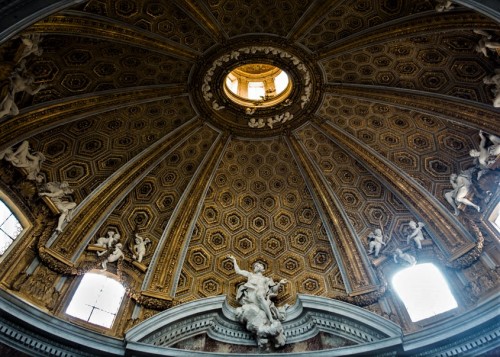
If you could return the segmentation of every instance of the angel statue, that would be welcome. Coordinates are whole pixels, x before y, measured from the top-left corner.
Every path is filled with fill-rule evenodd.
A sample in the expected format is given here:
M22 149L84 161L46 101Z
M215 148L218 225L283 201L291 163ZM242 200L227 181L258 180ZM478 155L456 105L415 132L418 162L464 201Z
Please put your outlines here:
M372 232L368 235L369 247L368 254L374 254L375 257L378 257L381 249L383 245L386 245L386 242L383 241L384 237L383 238L382 230L377 228Z
M28 180L33 180L38 182L42 182L44 178L40 174L41 166L44 160L45 160L45 156L40 152L36 152L30 153L29 142L25 140L20 145L14 152L13 148L8 148L0 152L0 159L4 158L6 160L10 162L14 166L26 170Z
M402 260L405 264L407 264L411 266L414 266L417 262L415 257L407 253L403 253L401 249L397 248L395 251L394 255L393 253L393 258L395 263L399 264L398 258Z
M280 307L276 307L272 299L276 297L280 286L288 282L284 279L276 283L270 278L263 276L264 267L261 263L257 262L253 265L253 272L240 269L234 257L230 255L228 257L233 261L235 272L247 278L247 282L239 287L237 291L236 300L243 306L236 308L236 317L240 322L245 324L248 331L254 333L259 347L265 347L271 342L277 348L284 346L286 341L281 321L285 321L287 305Z
M410 239L413 239L418 249L422 249L422 244L421 242L425 239L423 235L422 229L425 225L424 223L420 222L417 223L413 220L409 222L410 229L413 231L407 236L407 244L409 244Z
M479 180L481 176L489 170L491 166L495 164L498 155L500 155L500 138L493 134L486 135L481 129L479 132L480 141L479 146L479 150L472 149L469 153L471 157L477 158L477 164L479 171L477 178ZM487 146L487 141L491 142L491 144Z
M70 196L73 192L73 189L69 188L68 182L49 182L44 185L43 189L48 191L39 193L40 196L45 196L49 197L61 213L59 218L58 223L56 230L58 233L62 232L63 226L65 222L69 222L71 220L74 208L78 205L72 201Z
M150 243L151 243L150 239L141 237L140 235L136 233L135 236L135 243L133 247L133 259L140 263L142 262L143 258L146 253L146 245Z
M453 188L453 190L445 193L444 196L447 201L454 209L454 215L458 216L459 214L458 206L462 203L466 205L475 208L479 213L481 208L466 197L472 190L472 179L469 172L463 171L458 175L454 173L450 175L450 182Z
M117 243L114 250L102 263L103 270L107 270L107 263L112 263L117 261L120 259L124 259L125 257L122 250L123 245L121 243Z
M110 230L107 232L108 236L106 237L99 237L96 242L95 246L102 247L100 248L105 248L106 250L97 252L97 255L100 256L104 255L106 253L108 249L111 249L114 244L118 243L121 237L121 235L117 232L112 231L114 230Z

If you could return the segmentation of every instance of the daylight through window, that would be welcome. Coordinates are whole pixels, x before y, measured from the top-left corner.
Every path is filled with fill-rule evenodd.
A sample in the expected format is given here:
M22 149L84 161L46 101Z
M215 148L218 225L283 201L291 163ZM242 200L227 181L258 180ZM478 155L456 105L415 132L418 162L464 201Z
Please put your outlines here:
M82 279L66 311L67 314L78 318L107 328L111 327L121 304L126 289L117 281L104 275L93 273L86 273Z
M392 283L394 288L404 304L412 321L414 322L437 315L450 310L458 306L456 301L452 294L444 277L438 269L430 263L416 265L400 271L393 276Z
M0 255L3 255L5 252L18 236L22 232L23 228L21 224L17 218L7 206L4 202L0 200Z

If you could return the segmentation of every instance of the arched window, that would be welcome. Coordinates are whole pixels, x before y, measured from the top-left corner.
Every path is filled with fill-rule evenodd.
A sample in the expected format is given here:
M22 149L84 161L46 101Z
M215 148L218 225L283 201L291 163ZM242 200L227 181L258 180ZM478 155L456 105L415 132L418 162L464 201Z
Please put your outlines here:
M493 226L500 232L500 201L496 206L489 218L490 222L492 222Z
M126 289L117 281L102 274L92 273L86 273L82 279L65 313L94 324L102 326L107 328L111 327L118 312Z
M0 256L4 254L14 241L21 233L23 231L23 227L18 219L11 210L4 202L5 201L0 200Z
M398 272L393 276L392 283L395 290L403 302L412 321L415 322L437 315L455 308L458 306L456 301L452 294L444 277L437 267L430 263L426 263L413 266Z

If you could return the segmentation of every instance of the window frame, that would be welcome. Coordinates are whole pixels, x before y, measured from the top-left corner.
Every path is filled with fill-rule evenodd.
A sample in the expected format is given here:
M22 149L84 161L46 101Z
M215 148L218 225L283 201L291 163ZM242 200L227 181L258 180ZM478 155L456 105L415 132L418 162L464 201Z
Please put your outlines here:
M66 319L71 322L102 333L108 333L116 331L119 324L118 321L120 315L122 315L126 304L127 295L125 286L120 282L118 276L107 271L93 269L78 277L75 280L69 290L69 294L61 308L61 312ZM87 273L101 275L114 280L121 284L124 288L124 292L118 309L116 312L115 317L110 327L106 327L80 318L72 315L66 312L70 305L84 277Z
M1 187L0 190L0 199L7 207L20 223L23 228L19 234L12 242L2 255L0 255L0 263L8 256L9 256L17 245L21 242L28 232L34 226L31 222L23 212L19 206L14 201Z
M394 273L390 279L390 285L395 297L399 303L402 308L401 309L407 317L410 323L415 324L422 326L427 326L451 317L456 315L460 309L459 300L454 290L454 286L447 280L449 280L445 273L440 269L438 265L432 262L423 262L412 267L401 269ZM411 316L406 303L400 295L395 286L394 281L394 276L402 271L413 268L419 265L423 265L424 264L432 264L434 267L441 275L446 283L449 292L455 301L456 306L444 311L421 319L414 321Z

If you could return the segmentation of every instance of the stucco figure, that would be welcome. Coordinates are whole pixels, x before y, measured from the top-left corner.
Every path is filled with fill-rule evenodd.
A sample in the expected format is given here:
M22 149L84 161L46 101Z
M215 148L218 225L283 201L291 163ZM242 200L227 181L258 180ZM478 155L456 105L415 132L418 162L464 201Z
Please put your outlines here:
M374 254L375 257L378 257L381 249L384 244L385 246L385 242L383 241L383 237L382 230L380 229L376 229L368 235L369 247L368 254Z
M117 261L120 259L124 259L125 257L122 250L123 245L121 243L117 243L114 250L102 263L103 270L107 270L107 263L112 263Z
M73 211L77 204L71 200L70 196L73 192L73 189L69 188L68 182L50 182L44 185L43 190L48 191L39 193L40 196L46 196L50 198L61 213L59 218L57 227L55 231L61 233L63 229L63 225L71 220Z
M42 84L37 87L38 88L33 89L32 86L34 82L33 76L23 77L17 72L13 72L9 78L10 80L11 93L13 96L17 93L21 92L25 92L31 95L35 95L42 89L46 88L46 85Z
M423 223L418 221L418 225L415 221L411 221L410 220L409 225L412 231L407 237L407 244L409 244L411 238L412 240L413 238L418 249L422 249L422 244L421 242L425 239L423 235L422 228L426 225Z
M149 238L144 238L140 236L140 235L136 233L135 236L135 243L133 249L133 259L140 263L142 262L143 258L146 253L146 245L150 243L151 242Z
M475 48L475 50L479 53L483 54L485 57L489 57L488 50L495 50L500 48L500 43L496 42L490 41L484 38L481 38Z
M446 0L438 0L436 6L435 5L435 10L438 12L445 12L450 10L454 8L454 6L452 3L452 1Z
M102 237L98 238L96 243L95 246L104 247L102 248L110 249L115 243L119 242L119 241L121 237L119 233L111 230L107 232L108 237ZM97 255L100 256L106 253L106 251L100 251L102 252L97 252Z
M43 53L43 49L39 46L42 40L41 35L39 34L32 34L24 36L21 39L24 46L24 48L20 58L21 59L25 58L32 54L39 56Z
M496 107L500 107L500 70L497 69L493 75L484 77L483 79L483 83L489 85L493 85L495 86L491 88L491 92L496 96L493 100L493 106Z
M400 259L407 264L411 266L413 266L417 263L416 258L411 255L407 253L403 253L401 249L397 248L394 253L393 258L395 263L401 263L398 261L398 257Z
M14 97L11 93L7 93L6 95L0 104L0 119L8 115L14 116L18 114L19 114L19 110L16 104L15 105Z
M288 282L284 279L276 283L270 278L263 276L264 266L260 263L255 263L253 272L240 269L234 256L227 256L233 261L235 272L247 278L247 282L239 287L237 292L236 299L242 306L236 309L236 317L240 322L245 324L247 330L255 334L258 346L265 347L271 342L275 348L284 346L286 341L281 321L285 321L287 305L280 307L276 307L272 299L276 297L280 286Z
M481 131L479 131L480 141L479 146L479 150L474 149L470 150L470 156L477 158L476 166L478 170L477 177L478 181L481 177L481 176L488 172L489 168L497 161L497 157L500 153L500 138L492 134L490 135L486 135ZM490 144L486 145L489 140Z
M453 188L453 190L445 193L445 198L450 205L454 208L454 215L458 216L459 214L458 206L462 203L466 205L474 208L480 213L480 207L472 202L466 197L470 192L472 188L471 178L468 172L463 171L458 175L454 173L450 175L450 182Z
M41 152L37 152L31 153L29 147L29 141L23 141L15 151L11 147L1 152L0 153L0 159L4 158L5 160L10 161L12 165L16 167L25 169L27 173L27 180L35 180L38 182L43 182L43 176L39 174L41 167L41 165L45 159L45 157Z

